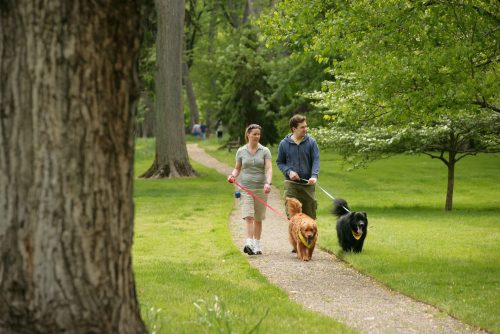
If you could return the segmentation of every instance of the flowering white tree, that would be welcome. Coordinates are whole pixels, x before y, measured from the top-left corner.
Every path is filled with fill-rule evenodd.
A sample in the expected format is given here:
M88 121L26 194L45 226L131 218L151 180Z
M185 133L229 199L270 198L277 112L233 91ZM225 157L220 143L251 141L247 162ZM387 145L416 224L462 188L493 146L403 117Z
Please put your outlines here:
M441 161L446 165L448 172L448 178L445 210L452 211L454 186L455 164L464 157L481 153L491 153L500 152L500 114L484 111L477 114L460 114L455 117L443 116L439 119L427 125L411 122L405 125L392 125L350 126L344 122L336 122L334 118L326 116L331 122L331 126L311 130L320 145L324 148L333 148L339 152L345 160L356 166L362 165L371 160L382 158L392 154L405 153L421 153Z

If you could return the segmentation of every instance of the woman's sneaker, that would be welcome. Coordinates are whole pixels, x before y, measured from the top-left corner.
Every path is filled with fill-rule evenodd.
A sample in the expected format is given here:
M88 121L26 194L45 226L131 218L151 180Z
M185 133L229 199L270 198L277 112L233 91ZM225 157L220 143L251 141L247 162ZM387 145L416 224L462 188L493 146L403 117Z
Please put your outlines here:
M255 255L262 255L262 252L260 246L260 240L253 240L253 248Z
M245 253L249 255L254 255L256 254L253 249L251 245L245 245L243 250L244 252Z

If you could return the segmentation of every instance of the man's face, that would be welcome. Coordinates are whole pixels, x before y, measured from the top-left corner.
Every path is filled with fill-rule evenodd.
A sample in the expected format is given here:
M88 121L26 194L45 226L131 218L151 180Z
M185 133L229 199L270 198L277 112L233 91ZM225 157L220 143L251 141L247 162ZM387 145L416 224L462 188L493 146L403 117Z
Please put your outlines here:
M303 138L306 135L307 131L307 125L306 121L303 122L298 124L297 127L291 129L295 137L299 138Z

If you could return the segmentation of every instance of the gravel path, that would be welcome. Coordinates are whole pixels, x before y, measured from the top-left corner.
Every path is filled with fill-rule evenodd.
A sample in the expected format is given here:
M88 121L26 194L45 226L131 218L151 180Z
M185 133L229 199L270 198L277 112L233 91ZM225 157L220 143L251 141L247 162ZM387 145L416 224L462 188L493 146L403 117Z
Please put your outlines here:
M261 244L263 255L248 257L248 261L273 283L288 292L290 298L309 309L322 313L364 333L485 333L444 314L434 307L417 301L387 288L376 281L354 270L334 256L321 250L317 247L310 262L299 261L291 251L288 239L287 223L268 209L267 218L264 222ZM220 162L207 154L195 144L187 144L191 159L210 167L225 175L231 172L232 168ZM242 250L244 239L244 225L239 213L239 205L235 198L235 206L231 216L229 225L235 244ZM283 201L278 189L273 187L267 203L278 210L282 209Z

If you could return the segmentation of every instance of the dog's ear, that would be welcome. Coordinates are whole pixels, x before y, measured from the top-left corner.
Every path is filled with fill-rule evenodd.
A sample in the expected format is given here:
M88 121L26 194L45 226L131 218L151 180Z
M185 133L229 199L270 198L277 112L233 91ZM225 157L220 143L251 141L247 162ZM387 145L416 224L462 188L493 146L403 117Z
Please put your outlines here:
M362 215L366 218L367 218L367 213L365 212L361 212Z

